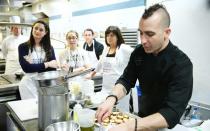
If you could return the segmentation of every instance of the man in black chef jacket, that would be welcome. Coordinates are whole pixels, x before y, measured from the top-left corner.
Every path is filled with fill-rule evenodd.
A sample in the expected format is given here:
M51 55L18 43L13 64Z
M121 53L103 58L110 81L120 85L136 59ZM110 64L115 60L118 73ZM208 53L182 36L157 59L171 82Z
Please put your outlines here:
M120 99L127 94L135 84L138 78L140 85L142 89L142 95L139 101L140 107L138 115L143 118L139 119L132 119L122 124L116 126L110 129L110 131L132 131L136 130L140 131L149 130L156 130L162 128L173 128L179 121L185 109L192 94L193 80L193 67L191 62L187 55L184 53L170 41L169 36L171 32L170 25L170 18L169 14L164 6L159 4L156 4L146 9L139 23L139 29L141 42L142 44L138 45L132 53L129 62L122 75L117 81L115 86L114 86L112 94L109 95L104 103L99 106L96 115L99 123L111 114L113 106L117 103L118 99Z

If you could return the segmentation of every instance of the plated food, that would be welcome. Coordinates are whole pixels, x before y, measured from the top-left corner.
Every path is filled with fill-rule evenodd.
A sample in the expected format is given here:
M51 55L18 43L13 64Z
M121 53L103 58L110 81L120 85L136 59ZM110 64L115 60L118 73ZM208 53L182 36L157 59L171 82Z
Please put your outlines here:
M113 113L102 122L102 125L106 127L107 126L111 124L112 125L120 124L129 120L130 118L131 120L131 117L124 113L117 111L115 112L111 112Z

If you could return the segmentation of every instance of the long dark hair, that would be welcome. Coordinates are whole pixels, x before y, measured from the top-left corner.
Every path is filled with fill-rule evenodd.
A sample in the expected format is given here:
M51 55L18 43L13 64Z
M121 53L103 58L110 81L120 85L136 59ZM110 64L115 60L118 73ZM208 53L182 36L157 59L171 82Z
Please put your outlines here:
M31 52L32 52L35 45L35 41L32 33L33 31L33 27L34 29L35 24L39 23L44 25L46 33L44 37L41 39L40 43L44 50L46 54L46 61L49 61L52 54L52 50L51 47L52 49L50 38L50 30L48 24L43 21L39 20L35 22L34 22L32 26L30 37L29 42L28 40L29 46L30 50L31 48Z
M112 34L116 35L117 39L117 47L119 48L122 43L124 43L124 40L121 33L120 29L116 26L110 26L106 29L105 34L105 42L107 46L111 46L107 43L107 35L110 33L114 33Z

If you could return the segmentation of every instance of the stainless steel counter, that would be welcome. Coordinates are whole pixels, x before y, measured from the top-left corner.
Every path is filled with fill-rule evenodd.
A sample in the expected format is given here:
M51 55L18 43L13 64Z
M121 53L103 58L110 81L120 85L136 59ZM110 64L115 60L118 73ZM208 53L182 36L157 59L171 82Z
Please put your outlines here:
M17 77L14 75L7 75L1 74L0 77L0 130L6 130L6 115L7 109L5 105L6 102L20 99L18 88L18 84L20 80L15 78Z
M5 104L9 111L7 114L7 130L10 131L16 130L33 131L38 131L38 119L34 119L25 121L21 121L19 118L10 106L7 103ZM18 84L20 81L20 79L16 79L15 75L0 75L0 82L2 79L2 84L0 86L0 93L5 92L11 90L18 90ZM98 76L93 78L94 81L95 91L96 92L101 90L102 82L102 77L100 76ZM73 73L72 75L74 75Z
M7 75L1 74L0 77L0 103L3 103L8 101L20 99L18 88L18 87L20 80L21 79L17 79L15 75Z
M20 79L17 79L16 76L11 74L12 75L7 75L1 74L0 77L0 92L9 89L7 88L12 88L17 89L17 87L20 81Z
M6 65L5 59L0 59L0 74L3 74L5 71L5 63ZM0 50L0 52L1 52L1 51Z

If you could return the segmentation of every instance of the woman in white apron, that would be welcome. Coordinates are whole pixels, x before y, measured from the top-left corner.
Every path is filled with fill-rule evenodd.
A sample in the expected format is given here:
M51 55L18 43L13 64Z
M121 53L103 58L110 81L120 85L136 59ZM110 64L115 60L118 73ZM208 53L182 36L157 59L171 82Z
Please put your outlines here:
M65 71L69 71L70 67L72 67L74 72L77 71L82 71L88 68L89 68L88 59L86 55L85 54L84 50L79 48L78 45L78 36L79 36L77 32L72 30L66 34L67 45L66 49L63 50L59 56L59 59L62 70L63 68Z
M124 68L127 66L129 59L130 55L133 50L130 46L123 44L124 42L124 40L121 34L120 29L116 26L110 26L106 29L105 34L105 40L107 47L104 51L100 60L95 70L95 71L92 72L91 77L93 77L101 68L103 71L103 75L102 92L104 92L108 95L110 93L111 93L113 86L114 88L115 83L120 76L123 72ZM118 105L117 106L117 107L126 111L129 111L129 98L128 96L121 100L120 100Z
M54 70L58 67L55 56L53 47L51 46L50 37L50 31L49 27L45 22L41 21L37 21L33 24L29 41L26 42L18 46L19 60L20 64L23 70L26 74L25 75L22 79L19 85L19 88L21 99L24 99L37 98L38 92L37 94L37 89L35 85L35 83L32 78L32 76L36 75L36 73Z
M12 26L11 30L12 34L5 38L2 43L2 49L3 57L6 59L5 74L14 74L16 72L21 72L22 70L18 60L18 47L21 43L26 42L28 38L23 36L22 34L21 36L21 27L17 26Z

